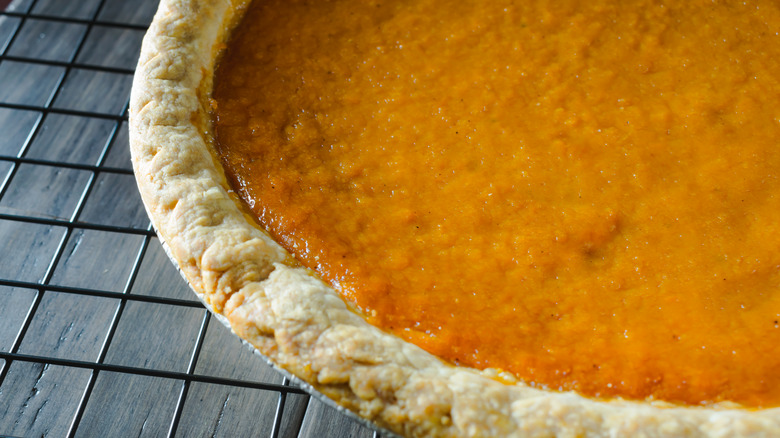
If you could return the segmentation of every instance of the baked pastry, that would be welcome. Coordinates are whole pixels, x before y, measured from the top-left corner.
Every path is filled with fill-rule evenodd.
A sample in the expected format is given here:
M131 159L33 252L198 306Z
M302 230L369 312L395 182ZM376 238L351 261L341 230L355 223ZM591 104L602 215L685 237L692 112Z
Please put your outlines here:
M211 114L216 108L211 96L216 59L245 10L244 2L164 1L145 41L133 89L131 104L131 141L137 178L144 202L160 236L199 297L241 337L277 365L293 374L342 405L386 428L408 436L621 435L625 434L711 436L747 435L768 436L780 433L780 412L765 400L749 408L719 397L704 406L674 403L680 400L590 398L574 392L532 387L527 377L518 380L513 374L492 368L481 370L452 364L367 323L364 316L309 270L301 266L263 230L237 194L241 189L230 184L215 149ZM562 118L560 124L577 123L573 118ZM766 12L769 21L775 11Z

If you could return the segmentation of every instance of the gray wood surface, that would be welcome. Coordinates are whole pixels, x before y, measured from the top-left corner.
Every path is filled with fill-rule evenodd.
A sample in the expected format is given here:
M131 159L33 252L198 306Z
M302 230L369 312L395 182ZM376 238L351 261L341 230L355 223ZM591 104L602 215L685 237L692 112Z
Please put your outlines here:
M0 353L18 355L9 360L0 357L0 436L217 436L234 437L275 435L282 437L373 437L375 432L307 395L244 386L230 382L287 384L282 376L246 347L199 304L152 233L131 173L126 110L134 67L144 30L133 26L148 26L157 7L154 0L13 0L7 10L36 17L0 16L0 54L12 59L0 59ZM224 380L187 382L187 374Z

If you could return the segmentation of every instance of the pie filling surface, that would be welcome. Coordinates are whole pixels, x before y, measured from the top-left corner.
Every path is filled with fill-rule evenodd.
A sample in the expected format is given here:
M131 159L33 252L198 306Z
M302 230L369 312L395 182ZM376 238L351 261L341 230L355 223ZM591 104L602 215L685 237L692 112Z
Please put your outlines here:
M371 322L453 363L508 371L531 385L601 397L648 398L692 405L731 401L750 407L780 406L780 229L780 13L775 2L558 1L329 1L262 0L253 3L220 62L213 95L216 145L234 187L264 227L303 264L315 270Z

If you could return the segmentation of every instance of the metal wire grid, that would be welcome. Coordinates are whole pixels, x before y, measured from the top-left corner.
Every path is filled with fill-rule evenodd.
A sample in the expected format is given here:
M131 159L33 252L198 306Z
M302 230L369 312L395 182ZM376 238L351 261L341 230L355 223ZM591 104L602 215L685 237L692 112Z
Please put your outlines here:
M77 404L67 427L58 429L34 423L47 420L43 413L47 400L40 403L24 435L63 432L64 436L90 435L83 422L101 374L135 375L169 380L180 384L174 410L166 434L171 437L181 432L182 412L193 384L207 384L269 391L278 395L269 432L246 428L273 437L304 434L301 426L283 429L291 414L286 415L291 395L308 404L305 392L294 386L285 378L279 383L223 377L197 371L207 333L212 322L209 312L203 312L184 372L163 367L118 365L106 360L128 307L150 303L182 309L202 309L201 304L193 299L154 294L133 293L145 261L158 245L154 231L146 220L115 221L105 219L95 211L114 208L110 202L96 205L90 200L100 192L103 199L111 199L102 185L118 178L131 178L132 173L125 155L128 79L133 73L132 67L111 65L88 53L95 41L89 38L98 27L105 31L127 30L142 34L149 22L137 23L105 18L113 8L127 8L127 3L108 0L77 2L37 0L15 0L6 11L0 11L0 112L28 115L29 127L21 127L17 119L4 125L0 119L0 141L24 137L18 150L0 147L0 171L6 171L0 189L0 232L0 236L11 236L0 258L0 287L13 298L21 291L33 291L27 310L9 321L0 319L0 329L12 332L6 345L0 345L0 421L6 413L6 423L0 422L0 433L19 433L19 421L12 418L13 381L9 375L15 364L37 365L39 383L48 367L60 367L67 370L87 370L86 384L77 385L80 394L70 397ZM35 338L33 326L53 308L43 304L53 294L65 303L85 297L106 299L115 304L104 334L95 337L98 356L93 360L72 353L31 354L24 351L25 342L49 342ZM87 233L105 233L138 243L136 252L126 262L130 270L117 287L81 286L54 279ZM58 137L46 131L69 126L65 121L57 126L56 119L99 121L107 129L106 140L93 162L76 160L61 154L53 159L45 153L34 153L32 147L38 140ZM71 202L72 208L68 214L25 207L24 193L16 188L15 181L35 181L37 177L30 169L77 173L87 180ZM15 49L30 32L23 32L34 24L44 24L81 29L67 51L21 52ZM107 92L109 96L122 98L119 111L116 105L88 105L61 103L81 92ZM347 421L347 426L312 428L310 434L338 436L379 436L376 432ZM36 68L55 71L55 77L31 77L32 84L18 92L15 84ZM104 81L103 90L79 90L93 85L97 74L121 79L120 87ZM46 238L18 238L20 231L31 227ZM41 257L42 250L15 247L20 241L31 247L47 247L51 256ZM20 409L29 407L31 398L41 390L34 384ZM129 432L115 419L114 434L122 436ZM49 38L49 45L60 43L59 36L40 33L39 38ZM73 321L56 342L66 343ZM102 251L103 259L113 257L109 243ZM312 421L334 423L325 413ZM90 73L94 76L91 81L78 81L78 77ZM5 66L6 76L16 74L15 81L2 80ZM76 270L93 275L88 265ZM81 263L89 265L109 262L91 260ZM68 12L75 5L82 5L77 12ZM62 196L55 194L50 199L59 201ZM112 274L122 269L106 268ZM85 129L83 124L68 129Z

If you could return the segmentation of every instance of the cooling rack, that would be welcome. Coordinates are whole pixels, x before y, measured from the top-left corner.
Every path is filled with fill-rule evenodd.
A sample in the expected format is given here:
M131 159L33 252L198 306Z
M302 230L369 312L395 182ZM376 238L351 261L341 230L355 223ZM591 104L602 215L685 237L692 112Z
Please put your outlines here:
M128 149L127 108L132 76L141 40L158 4L152 0L0 0L0 436L165 436L378 437L378 433L312 397L254 355L202 307L167 258L147 218L134 183Z

